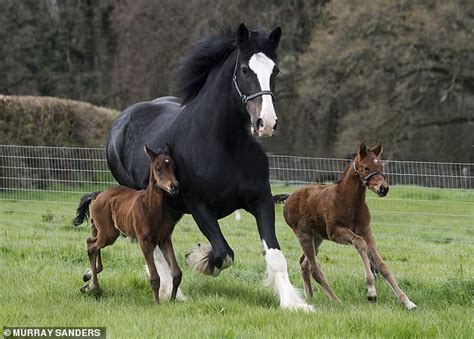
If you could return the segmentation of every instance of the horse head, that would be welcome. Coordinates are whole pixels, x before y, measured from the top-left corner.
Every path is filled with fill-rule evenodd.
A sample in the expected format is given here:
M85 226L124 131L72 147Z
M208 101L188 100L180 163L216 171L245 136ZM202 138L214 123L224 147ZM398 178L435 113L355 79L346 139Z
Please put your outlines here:
M237 46L238 51L234 69L233 80L236 92L250 117L251 127L252 131L260 136L271 136L277 127L277 117L274 105L274 94L276 77L279 71L276 52L281 36L281 28L277 27L269 35L262 36L262 33L249 31L244 24L240 24L236 34Z
M382 142L373 148L369 148L364 142L359 147L355 161L353 163L353 168L361 181L361 183L377 194L382 197L386 196L389 190L389 186L383 173L384 167L380 157L383 149Z

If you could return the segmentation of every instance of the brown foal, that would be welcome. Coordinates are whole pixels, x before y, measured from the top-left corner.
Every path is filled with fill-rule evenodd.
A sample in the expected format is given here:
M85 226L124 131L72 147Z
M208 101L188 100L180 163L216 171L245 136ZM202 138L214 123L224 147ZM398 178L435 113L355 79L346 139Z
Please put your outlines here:
M99 290L97 275L102 270L101 249L114 243L120 234L137 239L144 256L149 273L149 280L155 302L159 304L159 296L160 278L154 260L153 254L156 246L160 248L171 270L173 286L170 300L174 300L182 277L182 273L176 260L172 244L171 237L175 224L171 215L163 202L165 192L174 195L178 193L179 186L174 174L174 161L170 155L168 144L164 151L160 150L156 153L145 145L145 150L151 160L149 181L145 190L138 191L122 186L112 187L102 192L85 195L81 200L74 222L75 226L81 224L88 213L89 204L93 201L91 214L92 236L87 239L87 249L91 265L90 273L86 272L83 278L85 282L91 278L91 282L80 289L84 292L94 292Z
M409 310L416 308L399 286L386 264L378 253L370 226L370 213L365 201L367 187L382 197L388 193L389 186L383 173L383 164L380 159L382 151L382 143L371 149L362 142L355 157L344 173L340 181L333 185L314 185L301 188L289 196L283 195L275 197L275 201L280 202L285 201L284 210L284 216L287 223L293 230L299 241L304 253L300 260L301 273L307 295L312 296L311 276L320 284L329 298L333 300L340 301L327 282L316 260L318 249L324 239L331 240L340 244L353 245L358 252L362 259L369 301L376 302L376 292L371 264L375 267L388 282L401 303Z

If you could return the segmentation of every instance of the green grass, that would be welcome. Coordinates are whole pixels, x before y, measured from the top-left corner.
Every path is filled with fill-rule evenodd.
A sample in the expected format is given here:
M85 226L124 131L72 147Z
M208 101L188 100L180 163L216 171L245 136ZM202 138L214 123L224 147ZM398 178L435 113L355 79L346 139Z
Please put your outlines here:
M407 312L396 300L387 284L381 278L377 282L378 300L375 305L367 302L361 261L355 250L350 247L324 242L318 257L326 276L342 303L332 304L318 287L310 303L316 307L316 314L281 311L271 291L263 287L261 283L265 267L255 223L250 215L243 213L240 223L231 216L221 221L222 229L235 254L235 264L216 278L203 277L190 271L184 264L183 257L196 242L206 242L189 215L178 224L174 237L175 248L184 275L181 287L189 299L185 302L167 303L157 306L152 303L151 292L144 274L144 262L137 245L121 238L115 245L103 251L104 271L99 277L103 291L102 297L98 299L80 294L82 272L89 266L84 244L90 228L84 226L76 228L70 225L78 196L60 195L60 202L50 203L57 195L37 193L29 200L40 199L45 201L25 201L26 195L1 194L0 199L0 265L2 278L0 288L0 326L106 326L109 337L299 337L471 337L474 330L472 311L474 304L474 192L467 190L443 190L412 187L392 187L388 197L381 199L368 192L369 204L372 211L372 225L381 253L402 287L419 308L414 312ZM276 206L277 234L288 261L290 279L297 287L303 288L297 263L300 252L296 239L282 218L282 206ZM274 193L291 192L294 187L274 187Z

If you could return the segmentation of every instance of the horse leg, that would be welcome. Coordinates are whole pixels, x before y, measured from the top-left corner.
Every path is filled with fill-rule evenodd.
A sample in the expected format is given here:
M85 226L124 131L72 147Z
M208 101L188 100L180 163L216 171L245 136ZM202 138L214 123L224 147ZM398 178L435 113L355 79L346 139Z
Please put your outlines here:
M203 234L209 241L211 245L199 244L189 253L185 257L185 262L191 269L207 275L216 276L224 269L229 267L233 263L234 257L234 253L226 241L221 231L220 227L214 214L203 204L191 204L191 206L187 205L195 221Z
M376 246L375 241L371 235L363 236L367 244L369 252L373 260L376 267L387 281L390 285L394 293L402 304L409 310L413 310L417 307L408 297L405 293L399 286L396 280L391 273L387 265L378 253Z
M158 274L157 269L155 265L153 253L156 246L156 243L147 237L141 237L139 240L140 247L142 251L148 269L149 275L149 280L150 286L152 290L154 302L159 305L159 298L160 278Z
M265 260L267 265L266 272L266 278L264 282L266 286L272 287L278 296L282 308L293 310L303 310L307 312L315 311L313 306L309 305L301 296L298 290L290 282L287 269L287 263L278 243L275 232L275 215L273 197L268 186L268 191L264 198L258 202L249 205L248 210L256 219L258 230L262 243Z
M312 232L308 233L299 232L297 236L299 240L304 253L304 258L302 262L300 258L300 265L302 269L302 274L305 281L305 290L307 284L311 289L310 276L312 276L318 284L320 284L328 298L335 301L340 301L326 280L316 260L316 257L319 247L323 240L322 238L317 236L313 236ZM312 295L312 291L310 291L310 295Z
M177 262L171 239L169 236L163 243L160 247L167 262L171 270L171 273L173 285L170 301L175 301L177 292L182 279L182 273Z
M315 255L315 261L312 266L311 273L313 277L323 288L325 293L329 299L335 301L340 302L340 300L334 292L326 280L322 271L316 259L319 251L319 248L323 240L324 239L317 234L313 236L313 244Z
M85 293L87 292L91 293L95 293L99 291L100 287L98 282L97 275L96 261L97 253L99 249L98 242L98 238L93 236L87 239L87 249L88 255L90 262L90 277L86 280L82 280L86 281L92 278L92 281L88 284L86 284L81 288L81 292Z
M345 227L341 226L336 226L331 228L329 236L331 240L337 243L344 244L351 244L355 247L362 259L365 277L366 285L368 292L368 300L375 303L377 296L374 281L374 276L371 270L369 257L368 256L368 247L366 241L360 236L354 233L349 229Z

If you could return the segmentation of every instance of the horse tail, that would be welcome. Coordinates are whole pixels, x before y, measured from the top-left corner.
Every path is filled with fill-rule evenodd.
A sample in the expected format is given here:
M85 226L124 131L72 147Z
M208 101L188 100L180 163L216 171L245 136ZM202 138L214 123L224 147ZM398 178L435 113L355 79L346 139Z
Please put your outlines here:
M73 225L78 226L83 223L84 219L89 217L89 206L92 201L96 198L99 193L101 193L99 190L98 192L90 193L86 194L82 196L78 207L77 209L76 216L72 221Z
M286 199L291 195L288 194L281 194L273 196L273 200L275 204L280 204L284 203Z

